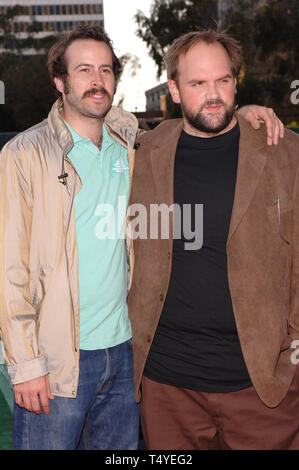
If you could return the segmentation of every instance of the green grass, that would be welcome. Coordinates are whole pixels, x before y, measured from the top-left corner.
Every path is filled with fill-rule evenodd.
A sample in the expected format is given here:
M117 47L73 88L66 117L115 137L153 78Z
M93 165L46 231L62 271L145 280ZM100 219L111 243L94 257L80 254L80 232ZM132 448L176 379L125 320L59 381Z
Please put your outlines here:
M11 433L12 425L12 415L8 405L1 391L0 392L0 450L12 450L12 437Z

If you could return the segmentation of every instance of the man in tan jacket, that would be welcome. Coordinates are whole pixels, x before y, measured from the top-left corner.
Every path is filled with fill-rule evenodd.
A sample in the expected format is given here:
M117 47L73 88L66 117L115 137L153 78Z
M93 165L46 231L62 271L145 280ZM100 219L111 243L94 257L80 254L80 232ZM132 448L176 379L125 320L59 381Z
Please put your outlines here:
M136 153L130 207L134 237L134 274L128 302L133 333L134 369L137 400L141 400L141 423L148 449L299 449L299 379L298 368L299 318L299 136L289 130L277 147L266 146L264 128L254 132L235 110L236 77L240 60L240 47L233 39L221 32L205 31L186 34L176 40L170 48L165 59L173 101L182 105L183 119L167 121L138 139L139 147Z
M83 27L58 40L50 51L48 61L50 75L61 97L54 105L47 119L16 137L3 148L0 160L0 266L0 323L6 363L14 388L15 401L13 425L14 448L34 450L83 449L137 449L139 440L139 409L135 399L133 378L131 328L127 310L128 261L131 253L124 236L111 236L104 231L106 206L113 209L120 226L115 229L120 232L125 221L133 164L134 146L138 125L135 116L111 106L121 68L107 35L98 27Z
M130 240L125 238L123 227L131 185L134 157L134 145L138 128L135 116L111 105L120 73L120 64L105 33L99 28L83 27L58 41L50 51L48 63L50 75L61 97L54 105L47 119L16 137L3 148L0 160L0 325L5 357L15 394L13 437L15 449L136 449L138 445L139 419L133 384L131 331L126 302L133 262ZM266 118L274 141L279 137L280 125L266 108L252 107L247 114L254 127L257 122L256 117ZM107 225L114 226L114 234L104 230Z

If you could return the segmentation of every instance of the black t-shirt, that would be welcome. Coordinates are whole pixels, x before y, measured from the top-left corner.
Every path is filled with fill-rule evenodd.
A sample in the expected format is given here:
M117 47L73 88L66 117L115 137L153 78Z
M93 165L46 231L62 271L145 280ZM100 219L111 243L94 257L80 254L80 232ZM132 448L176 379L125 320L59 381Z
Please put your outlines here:
M183 238L174 240L172 269L169 287L160 320L147 361L144 373L146 377L164 384L206 392L226 392L238 390L252 385L243 357L236 327L228 282L226 246L233 204L236 180L240 131L238 124L229 131L213 138L202 138L189 135L183 131L178 144L175 160L174 191L174 202L181 207L182 225L184 216L183 204L191 204L193 208L193 229L195 225L195 204L203 204L203 243L201 248L196 250L186 250L184 244L191 241Z

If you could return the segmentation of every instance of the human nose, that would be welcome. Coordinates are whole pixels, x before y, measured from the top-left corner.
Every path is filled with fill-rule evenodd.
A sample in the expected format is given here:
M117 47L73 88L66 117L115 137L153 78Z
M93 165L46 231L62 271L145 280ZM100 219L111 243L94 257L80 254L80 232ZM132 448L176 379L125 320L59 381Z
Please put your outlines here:
M219 90L217 84L217 82L210 82L209 84L208 82L207 93L207 98L212 99L219 98Z
M104 81L103 77L100 71L94 71L93 76L91 78L91 82L93 86L96 86L103 85Z

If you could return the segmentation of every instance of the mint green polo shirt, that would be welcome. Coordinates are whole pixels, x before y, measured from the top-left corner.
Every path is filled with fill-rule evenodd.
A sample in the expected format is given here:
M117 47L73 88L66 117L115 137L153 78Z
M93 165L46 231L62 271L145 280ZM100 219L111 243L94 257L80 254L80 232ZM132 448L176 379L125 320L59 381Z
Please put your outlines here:
M82 181L82 187L74 200L77 245L78 249L80 321L80 349L90 350L110 348L131 338L131 329L126 301L127 295L127 262L125 240L125 217L129 194L129 167L127 157L127 149L115 141L109 134L103 124L103 137L101 151L96 147L90 139L83 138L66 123L73 137L74 145L68 155Z

